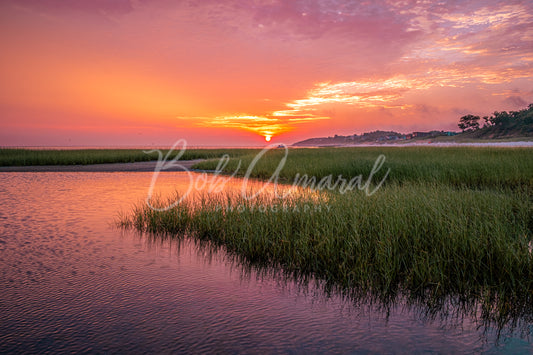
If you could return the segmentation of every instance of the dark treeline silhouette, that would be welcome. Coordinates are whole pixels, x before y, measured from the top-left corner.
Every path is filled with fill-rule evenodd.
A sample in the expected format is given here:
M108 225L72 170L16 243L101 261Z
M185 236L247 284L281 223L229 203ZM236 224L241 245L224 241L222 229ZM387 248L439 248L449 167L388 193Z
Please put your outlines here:
M530 104L527 108L519 111L501 112L496 111L490 116L485 116L482 118L483 122L483 126L480 125L481 117L470 114L461 117L458 126L462 131L474 137L485 138L512 137L523 136L533 136L533 104Z
M344 146L362 144L373 144L411 142L459 142L496 139L504 139L519 140L526 137L533 137L533 103L526 108L518 111L502 112L495 111L491 116L486 116L482 117L471 114L466 115L460 118L458 126L462 131L462 133L450 131L439 131L435 130L422 132L401 133L392 131L383 131L379 130L358 135L354 134L346 136L340 135L325 137L310 138L293 144L293 146Z

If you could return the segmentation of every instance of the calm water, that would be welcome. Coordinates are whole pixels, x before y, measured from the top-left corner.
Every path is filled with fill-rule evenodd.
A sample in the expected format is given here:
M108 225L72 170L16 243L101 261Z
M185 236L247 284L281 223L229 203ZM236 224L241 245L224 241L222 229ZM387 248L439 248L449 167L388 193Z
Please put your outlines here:
M382 312L369 306L356 306L338 296L326 297L320 289L302 289L293 283L245 272L222 252L212 253L197 248L193 242L186 239L182 243L150 239L116 229L112 224L118 211L128 211L133 203L145 199L151 178L151 173L0 173L0 352L51 352L64 351L89 352L235 352L254 353L277 352L356 352L360 353L465 352L494 352L525 353L532 350L531 341L515 335L502 338L496 347L492 333L486 337L468 320L455 327L445 320L423 320L413 311L399 305L387 318ZM159 180L160 190L186 189L189 180L185 173L164 173Z

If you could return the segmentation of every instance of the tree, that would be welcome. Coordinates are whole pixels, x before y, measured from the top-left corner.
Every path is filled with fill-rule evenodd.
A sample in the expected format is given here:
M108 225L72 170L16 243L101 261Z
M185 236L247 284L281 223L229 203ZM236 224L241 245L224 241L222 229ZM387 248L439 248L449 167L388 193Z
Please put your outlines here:
M522 110L506 112L507 111L495 112L490 116L484 116L483 118L484 124L482 129L479 124L480 119L478 116L468 115L461 117L458 126L464 132L471 132L475 130L479 130L475 135L480 138L484 137L491 138L505 137L509 136L518 137L522 136L525 137L533 136L533 104L529 104L527 108Z
M460 118L460 120L458 126L463 132L468 131L473 131L479 129L479 123L480 117L478 116L473 115L469 114Z
M489 119L492 124L492 125L499 126L504 126L508 125L511 121L512 117L510 114L505 111L501 112L496 111L493 114Z

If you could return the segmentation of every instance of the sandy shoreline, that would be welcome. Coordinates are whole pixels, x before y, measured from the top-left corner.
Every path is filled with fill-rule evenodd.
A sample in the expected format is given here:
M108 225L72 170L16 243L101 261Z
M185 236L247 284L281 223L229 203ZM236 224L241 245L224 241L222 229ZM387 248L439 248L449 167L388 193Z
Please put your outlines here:
M153 172L155 169L157 161L149 161L145 162L123 163L96 164L82 165L44 165L40 166L36 165L30 166L8 166L0 167L0 172ZM172 167L168 169L162 170L162 172L168 172L185 171L191 168L195 164L203 160L204 159L199 159L195 160L187 160L179 161L180 166Z

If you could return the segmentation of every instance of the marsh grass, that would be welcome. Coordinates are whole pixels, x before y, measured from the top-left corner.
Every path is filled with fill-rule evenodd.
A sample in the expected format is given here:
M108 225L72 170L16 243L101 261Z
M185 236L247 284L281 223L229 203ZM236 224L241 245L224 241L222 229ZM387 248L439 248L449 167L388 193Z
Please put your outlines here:
M385 157L385 161L380 170L375 174L373 180L379 182L384 176L388 169L391 169L384 183L431 182L432 183L474 188L525 187L531 191L533 184L533 157L532 150L527 148L461 147L355 147L351 148L322 148L318 149L306 148L289 149L286 163L279 175L282 182L293 183L296 176L308 175L321 179L329 175L351 178L361 174L368 177L377 159L382 153ZM284 150L276 149L266 153L251 171L251 177L269 180L284 155ZM230 160L224 170L228 173L237 172L236 176L243 176L257 152L250 152ZM216 168L218 161L213 160L197 163L194 168L212 170Z
M62 150L48 149L44 150L34 149L8 149L0 149L0 166L53 165L73 165L78 164L83 165L90 164L113 163L124 163L157 160L158 156L157 152L147 153L140 149L94 149ZM234 157L253 153L251 149L193 149L185 151L180 160L207 159L211 159L218 158L225 154ZM175 157L178 152L174 151L170 157ZM162 150L164 156L169 150Z
M279 268L298 278L311 277L323 280L328 284L347 293L370 294L386 301L400 296L437 306L452 298L482 309L483 317L502 325L519 316L531 316L533 284L533 257L530 251L532 210L529 196L515 191L477 191L434 184L407 184L389 184L370 198L360 191L343 195L336 193L301 193L282 200L259 198L251 201L229 194L216 196L206 195L163 212L158 212L139 204L133 213L120 219L120 225L146 232L176 236L189 235L225 249L244 263Z
M400 297L425 306L429 313L443 309L451 302L461 313L479 315L484 322L502 327L519 319L533 321L533 157L529 149L466 148L408 148L290 149L286 165L280 174L280 180L291 183L296 174L322 177L343 175L346 179L361 174L366 179L378 155L385 154L387 159L383 169L391 168L386 183L371 197L358 189L342 194L337 191L304 191L282 199L261 198L250 200L228 193L224 195L205 195L162 212L155 211L141 204L131 214L123 216L119 223L123 227L179 238L186 235L226 250L245 264L279 269L297 279L314 278L356 299L362 296L390 304ZM269 180L284 152L276 150L267 153L252 172L253 177ZM238 164L238 159L232 159L225 169L229 174ZM214 168L216 162L206 161L196 166L206 169ZM243 155L242 159L244 168L253 159L253 155ZM377 182L384 175L375 174Z

